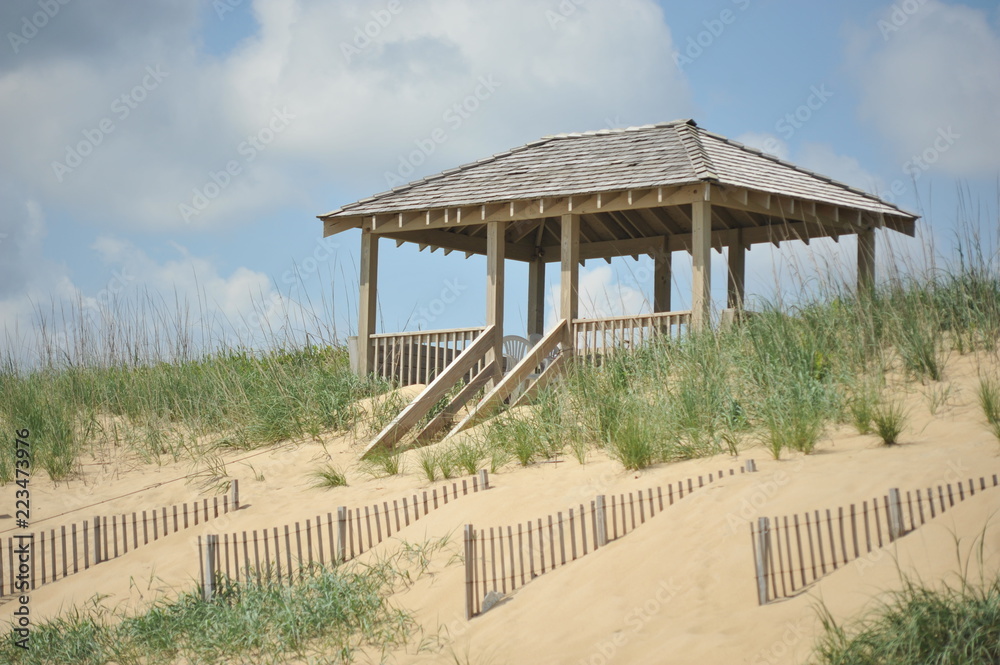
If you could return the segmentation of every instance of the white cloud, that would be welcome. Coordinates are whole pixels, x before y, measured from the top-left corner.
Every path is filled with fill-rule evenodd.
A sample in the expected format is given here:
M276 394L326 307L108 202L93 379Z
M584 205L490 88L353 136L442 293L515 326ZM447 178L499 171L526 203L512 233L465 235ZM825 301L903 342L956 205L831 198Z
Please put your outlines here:
M1000 167L1000 125L996 121L1000 98L1000 35L985 11L957 4L951 5L935 0L919 3L899 3L885 9L877 24L856 28L848 45L849 62L861 88L860 114L885 137L907 175L919 176L930 167L959 177L993 176ZM915 12L905 13L899 6L920 6Z
M622 281L621 276L612 265L602 264L592 268L581 268L579 276L578 289L579 317L584 318L597 318L633 314L647 313L651 311L649 300L638 285L652 282L651 270L644 263L630 275L634 278L628 282ZM561 299L560 285L550 286L547 302L546 320L555 323L559 318L559 306Z
M45 259L41 241L46 232L45 218L37 204L31 203L17 226L0 232L0 252L3 268L18 277L0 293L0 337L6 336L4 351L27 363L39 359L43 347L101 355L117 344L120 353L137 342L146 358L170 358L186 335L191 351L222 343L254 345L271 340L299 339L304 330L316 330L316 314L278 290L267 275L241 266L225 274L210 259L191 255L185 248L175 245L176 257L159 262L130 242L113 236L100 236L89 248L96 273L107 276L98 288L84 289L73 283L64 267Z
M646 122L686 115L691 106L687 85L671 60L672 40L660 10L652 0L583 4L553 30L542 7L528 0L470 6L459 0L403 3L383 28L372 16L383 8L356 0L332 3L319 0L257 0L252 7L261 28L224 57L209 57L195 49L200 3L187 2L150 20L139 11L116 15L115 28L84 20L85 34L71 39L65 33L85 12L70 5L0 75L0 139L18 161L4 160L0 175L47 203L70 207L104 227L165 230L186 228L181 203L199 212L186 220L199 227L236 222L248 214L301 198L304 187L323 181L344 185L379 182L436 129L444 130L444 142L430 142L431 154L415 170L423 175L555 131L601 128L601 119L627 110L629 121ZM275 110L288 112L281 131L273 131ZM366 30L375 35L369 44L355 37ZM473 110L453 108L468 101Z

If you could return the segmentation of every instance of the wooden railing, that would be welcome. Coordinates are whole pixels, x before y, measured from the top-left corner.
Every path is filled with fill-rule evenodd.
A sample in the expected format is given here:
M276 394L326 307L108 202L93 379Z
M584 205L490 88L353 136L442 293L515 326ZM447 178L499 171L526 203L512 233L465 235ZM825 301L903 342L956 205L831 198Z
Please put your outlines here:
M370 339L374 349L374 363L376 375L403 386L415 384L428 384L481 334L485 327L473 327L442 330L376 334ZM484 363L480 362L469 371L471 376L483 369Z
M617 350L635 348L659 336L664 335L679 339L690 327L691 311L681 311L629 316L622 316L593 319L578 319L574 320L575 356L586 361L597 362L604 356Z

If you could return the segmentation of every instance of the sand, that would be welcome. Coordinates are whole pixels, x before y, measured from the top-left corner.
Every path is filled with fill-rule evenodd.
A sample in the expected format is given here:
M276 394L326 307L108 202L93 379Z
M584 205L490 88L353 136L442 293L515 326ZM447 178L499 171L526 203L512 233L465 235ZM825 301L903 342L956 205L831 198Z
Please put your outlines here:
M900 445L886 448L873 436L859 436L848 426L830 427L815 453L773 460L763 448L749 446L737 460L725 455L629 472L595 451L582 466L569 454L560 461L521 468L511 464L491 476L493 489L449 504L399 533L410 543L452 534L451 545L436 555L427 573L392 601L413 612L423 631L390 659L399 663L471 662L481 663L805 663L819 630L816 608L821 601L838 620L853 617L900 585L901 574L916 576L928 583L955 582L964 566L971 577L1000 572L1000 488L979 494L880 552L829 574L797 597L758 607L748 522L762 515L783 515L859 502L894 488L911 489L1000 473L1000 444L988 430L975 399L978 370L1000 371L995 357L955 356L949 360L942 383L903 385L899 394L910 414ZM264 450L223 455L226 474L240 480L244 509L36 590L30 598L34 622L87 602L99 592L107 604L133 608L190 586L198 573L196 538L200 534L278 526L333 511L340 505L359 506L401 497L430 486L411 452L402 475L376 480L362 471L355 461L363 443L349 436L329 436L316 441L298 441ZM489 612L468 622L464 618L463 569L454 561L463 524L493 526L546 516L599 494L642 489L741 464L754 457L759 473L729 477L685 499L610 546L532 581ZM80 479L56 485L39 476L32 483L33 520L46 528L103 515L182 503L214 493L203 485L206 473L185 462L143 465L119 457L102 465L89 460ZM347 471L348 487L314 489L309 473L327 462ZM13 512L15 486L0 488L0 512ZM395 537L372 552L376 555L400 546ZM13 605L0 606L0 621L8 621ZM982 560L972 554L981 541ZM14 526L5 518L0 531Z

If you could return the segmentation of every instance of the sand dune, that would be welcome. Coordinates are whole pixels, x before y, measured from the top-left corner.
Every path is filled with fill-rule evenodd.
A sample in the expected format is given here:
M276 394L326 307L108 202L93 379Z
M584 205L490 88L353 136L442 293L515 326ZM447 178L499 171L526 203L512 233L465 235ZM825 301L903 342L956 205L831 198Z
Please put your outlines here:
M773 461L762 448L748 448L737 461L725 455L629 472L596 451L584 466L568 455L561 462L507 467L492 476L493 489L449 504L399 533L410 542L453 534L452 547L436 556L428 574L394 599L399 605L413 611L425 634L440 637L439 646L417 654L417 640L394 657L399 663L451 662L452 653L482 663L800 663L806 661L818 630L815 605L822 600L837 618L851 617L900 583L900 571L932 583L955 578L963 561L994 575L1000 567L1000 489L981 493L876 555L854 563L826 576L799 596L758 608L748 521L760 515L781 515L859 502L884 493L890 487L913 489L1000 472L1000 445L986 428L975 400L976 371L982 362L997 370L996 358L964 356L950 360L944 381L933 386L906 385L901 394L910 415L900 446L885 447L845 426L830 428L815 454ZM170 590L189 587L199 571L194 541L199 534L277 526L333 511L340 505L356 506L404 496L428 485L412 452L403 475L375 480L357 468L358 443L349 437L330 437L321 441L296 442L268 450L225 454L225 473L240 480L244 509L34 591L31 602L35 622L102 593L106 603L137 607ZM463 524L494 526L545 516L605 493L642 489L737 465L750 456L757 460L758 473L728 477L685 499L610 546L532 581L489 612L468 622L464 620L463 570L453 561ZM90 460L81 479L56 485L37 477L31 486L35 523L46 528L94 516L181 503L207 494L189 463L143 466L120 459L101 466ZM328 490L311 488L310 471L329 462L346 470L350 486ZM13 486L0 489L0 501L13 507ZM977 539L983 539L983 561L970 554ZM13 605L0 607L0 620L8 620ZM391 541L376 549L387 550L399 544Z

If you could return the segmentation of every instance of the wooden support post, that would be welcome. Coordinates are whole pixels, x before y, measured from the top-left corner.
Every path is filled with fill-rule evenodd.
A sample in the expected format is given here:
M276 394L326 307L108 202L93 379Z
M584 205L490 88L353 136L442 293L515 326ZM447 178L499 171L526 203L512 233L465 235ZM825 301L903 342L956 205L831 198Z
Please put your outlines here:
M478 471L479 482L479 486L480 490L485 490L489 489L489 477L487 469L482 469Z
M661 245L654 253L654 267L653 312L671 312L671 286L672 258L668 236L663 236Z
M563 338L562 353L572 356L575 346L575 331L574 322L578 315L578 291L580 246L579 242L580 232L580 220L578 215L570 214L561 215L561 277L560 318L565 319L568 324Z
M903 519L902 505L898 488L891 488L888 492L889 503L888 510L889 534L891 542L906 534Z
M870 293L874 286L875 280L875 268L876 242L874 229L867 229L858 232L857 239L858 244L857 253L857 280L859 295L863 293Z
M545 264L543 256L529 262L528 290L527 335L541 335L544 331L545 276Z
M501 222L489 222L487 226L487 277L486 300L486 327L495 326L496 332L492 349L487 352L485 359L486 364L496 361L501 373L507 369L503 366L504 362L502 349L504 308L505 224Z
M375 360L371 337L375 333L376 315L378 259L378 236L363 228L361 242L358 335L358 374L363 377L375 371Z
M337 507L337 548L334 561L338 564L346 561L347 520L347 508L343 506Z
M239 509L239 483L238 479L233 479L231 482L231 502L234 511Z
M692 311L691 326L695 331L704 330L710 325L711 303L711 267L710 262L711 240L711 203L707 201L699 201L692 204L692 223L693 227L692 240Z
M205 538L205 546L203 552L204 556L203 565L204 577L203 598L206 602L211 601L214 591L214 583L216 575L216 552L218 544L218 535L209 534Z
M757 471L756 464L754 459L749 459L745 461L744 469L746 473L751 473Z
M464 548L465 570L465 581L466 619L469 620L474 616L474 572L475 566L474 555L474 530L471 524L464 525Z
M730 241L728 249L728 283L727 308L741 310L744 304L745 290L745 246L743 242L741 229L735 229L730 232Z
M607 545L608 541L607 532L607 520L605 495L598 495L595 502L596 530L597 546L600 547Z
M765 605L768 601L767 573L769 569L770 545L769 520L767 517L759 517L758 521L757 536L755 542L756 575L759 605Z

